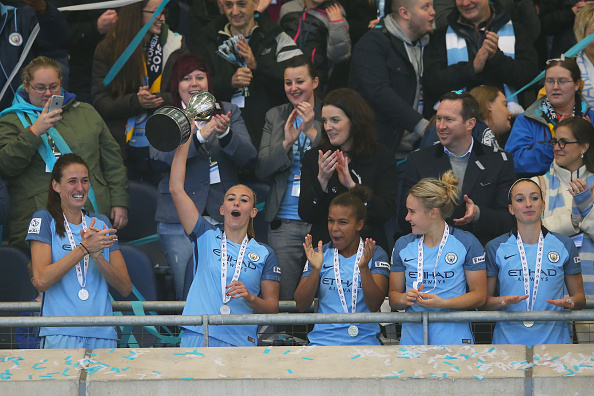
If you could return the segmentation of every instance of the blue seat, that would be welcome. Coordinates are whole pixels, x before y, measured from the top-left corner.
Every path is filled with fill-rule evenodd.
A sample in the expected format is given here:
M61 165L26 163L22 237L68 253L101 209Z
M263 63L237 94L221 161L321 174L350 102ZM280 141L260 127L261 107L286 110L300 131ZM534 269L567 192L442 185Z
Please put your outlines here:
M157 295L157 283L153 264L150 258L143 250L138 247L129 245L121 244L120 249L125 260L130 278L133 284L147 301L154 301L158 300ZM124 297L110 285L109 290L115 301L132 301L137 300L133 293L128 297Z
M8 246L0 246L0 273L2 273L2 277L0 277L0 301L5 302L18 302L20 301L27 302L35 298L38 293L31 283L31 279L28 273L27 266L30 261L30 257L19 248Z
M159 194L157 188L151 184L143 181L133 180L129 181L130 192L128 214L128 225L123 229L118 232L118 238L122 241L130 241L156 234L157 224L155 220L155 214L157 205L157 201Z

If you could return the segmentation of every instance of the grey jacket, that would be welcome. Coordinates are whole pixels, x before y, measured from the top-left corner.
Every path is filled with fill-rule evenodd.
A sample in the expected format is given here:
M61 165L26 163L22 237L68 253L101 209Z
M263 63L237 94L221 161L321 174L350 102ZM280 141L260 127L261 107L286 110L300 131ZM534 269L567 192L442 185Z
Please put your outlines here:
M268 182L271 186L264 210L264 217L267 222L271 222L276 216L280 207L281 201L288 184L289 169L294 160L293 151L286 152L283 147L285 123L290 115L294 108L292 104L288 103L283 105L277 106L269 110L266 114L266 118L256 166L256 176L262 181ZM315 110L314 127L318 133L311 147L316 147L320 139L322 126L321 119L321 101L316 98L314 112Z
M245 169L253 169L257 154L256 150L252 143L238 107L233 104L222 102L225 113L231 111L230 133L222 139L216 138L214 132L204 144L199 143L193 136L193 142L190 146L186 166L185 191L194 202L200 214L204 213L205 207L209 215L222 222L223 219L219 212L226 190L238 183L238 170ZM153 166L164 173L158 187L160 195L157 204L155 220L166 223L180 223L178 215L169 190L169 174L175 151L169 152L161 152L150 146L150 155ZM214 184L210 184L210 161L217 161L221 182Z

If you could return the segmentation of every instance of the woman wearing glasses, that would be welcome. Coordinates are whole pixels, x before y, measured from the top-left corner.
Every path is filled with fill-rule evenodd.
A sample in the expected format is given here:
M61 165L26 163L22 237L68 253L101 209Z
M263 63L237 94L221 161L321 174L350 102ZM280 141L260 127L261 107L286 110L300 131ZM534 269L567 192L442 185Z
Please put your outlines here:
M562 121L555 126L555 137L549 141L554 153L555 157L547 175L532 178L541 187L546 205L542 220L544 226L551 231L572 237L581 257L583 275L594 275L594 241L594 214L590 214L592 209L594 182L594 149L589 148L594 145L594 127L586 120L577 117L573 117ZM587 296L594 294L594 282L585 282L584 287ZM585 330L578 329L578 340L582 334L587 337L589 330L584 324ZM575 327L582 327L578 323Z
M10 218L10 244L27 249L25 238L31 217L36 210L45 209L52 170L57 158L72 151L82 157L88 166L90 183L89 197L84 206L87 211L109 216L114 227L120 229L127 225L128 187L125 169L119 152L119 148L101 117L90 104L77 101L75 95L62 89L62 76L60 66L50 58L38 57L30 62L23 71L23 87L16 93L12 106L0 113L0 173L5 177L12 204ZM65 103L61 109L48 111L52 95L62 95Z
M560 121L569 117L582 117L594 122L594 112L581 94L582 81L579 68L573 58L563 58L547 61L545 81L546 96L541 97L526 110L524 114L517 117L504 150L513 155L516 172L518 176L531 176L543 174L548 171L553 159L553 149L548 145L548 141L553 137L553 128Z
M160 173L151 168L149 158L149 144L144 133L145 123L154 110L164 105L171 104L169 89L171 74L171 68L175 59L174 52L179 50L183 51L185 47L181 36L169 30L165 21L167 12L155 13L162 1L158 0L145 0L121 8L118 12L118 18L114 28L96 48L93 62L92 77L93 105L105 120L112 134L122 149L128 171L128 179L140 179L157 184L160 179ZM110 84L106 86L103 82L109 71L125 50L141 28L155 17L142 41L134 51Z

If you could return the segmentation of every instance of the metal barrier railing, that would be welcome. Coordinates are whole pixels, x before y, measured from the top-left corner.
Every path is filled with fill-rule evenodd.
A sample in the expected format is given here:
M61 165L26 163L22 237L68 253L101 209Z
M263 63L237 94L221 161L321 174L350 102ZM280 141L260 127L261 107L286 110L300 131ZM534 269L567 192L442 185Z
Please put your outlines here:
M487 322L510 321L594 321L594 310L583 310L581 311L531 311L511 312L489 311L431 312L411 313L397 312L375 313L321 314L310 313L292 314L285 313L273 314L213 315L163 315L141 316L95 316L83 317L77 316L55 317L0 317L0 327L43 327L108 326L203 326L204 338L204 346L208 348L208 326L213 325L294 325L340 323L423 323L423 344L428 345L428 327L430 322Z
M185 301L143 301L142 306L145 311L164 312L182 312L185 305ZM41 307L41 303L37 302L0 302L0 312L38 312ZM128 301L112 301L112 309L115 311L132 311L132 302ZM295 301L279 301L279 312L297 312ZM594 309L594 295L588 295L586 298L586 304L585 309ZM310 309L314 306L315 302Z

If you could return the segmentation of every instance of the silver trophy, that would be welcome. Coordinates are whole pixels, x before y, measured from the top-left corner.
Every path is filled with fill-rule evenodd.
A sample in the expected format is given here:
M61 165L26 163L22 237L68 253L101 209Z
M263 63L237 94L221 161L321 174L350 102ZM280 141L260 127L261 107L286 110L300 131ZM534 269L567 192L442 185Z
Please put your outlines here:
M213 95L208 92L198 92L192 95L186 108L183 110L173 106L165 106L157 110L148 119L145 126L145 134L150 144L156 149L163 152L169 152L174 150L179 146L185 143L189 139L191 132L191 119L202 121L208 120L214 113L216 108L216 101Z

